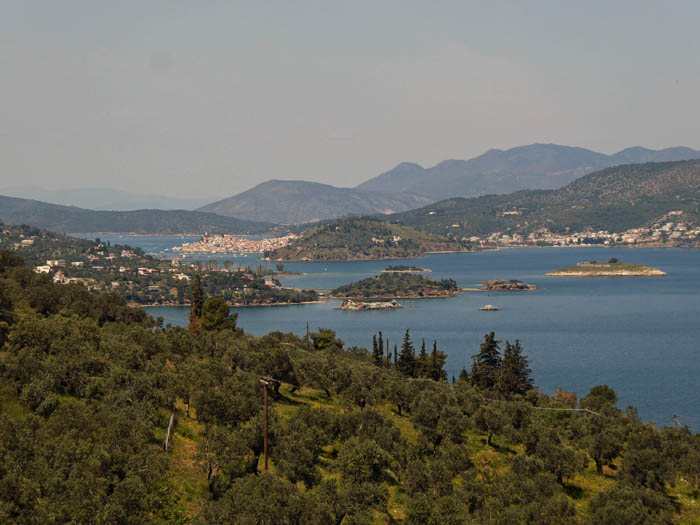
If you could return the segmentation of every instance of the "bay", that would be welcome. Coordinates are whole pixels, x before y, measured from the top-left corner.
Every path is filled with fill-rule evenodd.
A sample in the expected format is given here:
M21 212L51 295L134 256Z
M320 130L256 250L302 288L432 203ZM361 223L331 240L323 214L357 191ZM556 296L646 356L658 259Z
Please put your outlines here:
M675 412L683 423L700 432L700 405L696 400L700 387L700 251L674 249L590 248L535 248L501 250L467 254L435 254L424 258L399 261L432 269L431 278L454 278L461 287L473 287L490 278L516 279L535 284L540 290L524 292L468 292L449 299L402 300L403 309L392 311L350 312L338 310L339 300L310 305L246 308L238 309L240 327L257 336L276 330L303 335L308 321L311 329L331 328L350 346L371 347L372 334L382 331L392 344L399 344L407 328L418 348L424 339L429 350L434 339L448 355L447 372L456 377L463 366L469 369L485 333L494 331L500 341L519 339L530 359L536 385L549 394L559 387L584 396L593 385L608 384L620 395L620 406L635 405L643 419L670 426ZM281 278L283 285L299 288L328 289L376 274L393 261L361 261L355 262L285 263L285 269L306 274ZM593 279L545 277L544 273L586 260L605 261L612 256L624 262L644 264L667 271L668 276L652 278L600 278ZM184 307L149 307L149 313L174 325L186 325L189 309ZM216 260L229 260L240 265L256 265L256 255L242 257L215 255ZM140 246L141 236L124 236L121 242ZM499 312L482 312L477 309L487 303L500 307Z

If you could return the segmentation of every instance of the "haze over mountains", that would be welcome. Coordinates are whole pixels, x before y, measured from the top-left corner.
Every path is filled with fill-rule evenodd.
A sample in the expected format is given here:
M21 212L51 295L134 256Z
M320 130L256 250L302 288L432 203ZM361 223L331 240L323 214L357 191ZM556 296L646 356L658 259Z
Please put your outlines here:
M470 160L447 160L427 169L412 163L402 163L392 169L353 188L337 188L332 186L301 181L269 181L237 195L205 206L198 210L250 220L290 224L318 221L346 215L401 212L429 203L452 197L470 197L492 194L505 194L524 189L554 189L562 187L582 176L600 169L621 164L700 159L700 151L682 147L655 150L639 147L628 148L612 155L607 155L582 148L547 144L534 144L505 150L494 149Z
M557 189L586 174L607 167L631 163L660 162L695 159L700 158L700 151L682 147L655 150L639 147L628 148L612 155L607 155L582 148L547 144L533 144L505 150L493 149L471 160L447 160L429 168L423 168L416 164L402 163L395 168L356 187L361 190L382 192L401 185L403 190L427 197L434 201L455 197L470 197L491 194L504 194L523 189Z
M47 189L30 186L16 186L14 187L0 188L0 195L11 197L42 201L65 206L73 206L95 210L116 211L126 211L146 209L173 210L193 210L212 201L212 198L196 197L175 197L164 195L134 193L111 188L79 188Z
M152 234L213 233L261 233L269 231L274 225L265 223L259 223L202 212L179 210L96 211L70 206L64 206L31 200L0 196L0 221L10 224L26 224L62 233L81 233L104 232Z

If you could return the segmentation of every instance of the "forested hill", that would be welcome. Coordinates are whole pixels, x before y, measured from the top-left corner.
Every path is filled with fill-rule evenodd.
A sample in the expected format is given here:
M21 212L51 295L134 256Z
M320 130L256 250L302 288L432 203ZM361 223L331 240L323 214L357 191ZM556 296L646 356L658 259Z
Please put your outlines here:
M59 285L25 267L20 256L0 250L0 523L121 523L359 524L374 523L542 523L603 525L693 523L700 518L698 496L700 473L700 440L686 428L660 428L639 422L635 409L619 410L614 389L598 385L581 399L562 390L550 397L533 388L526 352L519 342L500 342L490 333L481 341L464 341L474 349L473 365L450 384L442 368L447 355L436 344L415 348L408 330L398 351L385 347L381 334L366 334L372 349L346 348L330 329L317 329L308 341L275 331L261 338L245 334L222 301L206 300L201 307L201 318L188 329L164 327L114 294L92 295L79 285ZM269 470L264 467L265 398L260 376L277 381L270 389Z
M700 188L700 161L682 161L678 162L624 165L605 169L585 176L558 190L517 192L507 195L492 195L469 199L450 199L416 210L390 216L390 220L430 232L456 237L487 234L495 232L511 232L528 233L544 227L553 232L597 230L616 232L649 224L671 211L683 211L697 220L699 216Z
M25 224L58 232L99 232L153 234L177 234L192 233L197 234L210 233L249 234L268 232L274 225L267 223L260 223L196 211L172 210L97 211L69 206L58 205L32 200L0 196L0 221L13 224Z
M299 238L287 246L265 254L269 258L275 260L307 261L320 260L360 260L423 256L435 251L466 251L470 249L469 245L459 241L449 240L443 236L430 234L402 225L384 222L377 219L365 218L338 219L338 220L304 231Z

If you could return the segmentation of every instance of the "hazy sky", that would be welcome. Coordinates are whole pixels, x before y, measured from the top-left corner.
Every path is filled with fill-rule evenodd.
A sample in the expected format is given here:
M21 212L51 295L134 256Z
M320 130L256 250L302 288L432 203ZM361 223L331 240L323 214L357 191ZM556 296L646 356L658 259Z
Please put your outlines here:
M470 158L487 150L544 141L581 146L608 153L636 144L655 148L677 145L700 147L700 3L696 1L533 1L372 1L266 2L142 0L134 1L0 0L0 187L29 184L46 187L109 186L127 190L185 196L229 196L270 178L310 180L351 187L405 160L429 166L447 158Z

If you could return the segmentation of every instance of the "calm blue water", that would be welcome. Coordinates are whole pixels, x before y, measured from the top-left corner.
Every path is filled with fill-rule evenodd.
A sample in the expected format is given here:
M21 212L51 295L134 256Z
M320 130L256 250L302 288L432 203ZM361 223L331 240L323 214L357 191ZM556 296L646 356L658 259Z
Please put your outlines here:
M274 329L304 335L307 320L313 330L323 326L334 329L347 345L370 346L372 334L380 330L394 343L399 343L407 327L418 347L422 338L430 345L435 338L448 355L447 372L455 377L463 366L469 367L485 332L495 331L499 340L519 338L529 357L537 386L550 393L558 387L584 395L593 385L608 384L618 392L621 407L636 405L642 418L663 425L671 425L674 412L679 414L683 423L700 432L700 406L697 402L700 384L700 251L660 249L534 248L463 254L441 254L403 262L433 269L432 278L454 278L461 287L472 287L489 278L519 279L536 285L542 290L516 293L469 292L449 299L403 300L404 308L396 311L350 312L336 310L340 301L311 305L238 309L240 326L253 335L262 335ZM287 263L286 269L307 274L280 279L286 286L327 289L375 274L385 268L389 261L369 261L361 262ZM611 278L585 279L544 277L544 273L585 260L606 260L611 257L664 269L669 276L654 278ZM173 324L186 324L188 308L148 308L149 312ZM488 302L501 308L500 312L482 312L477 309ZM247 264L256 264L253 256L247 257ZM138 245L142 236L128 242Z

